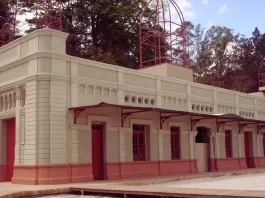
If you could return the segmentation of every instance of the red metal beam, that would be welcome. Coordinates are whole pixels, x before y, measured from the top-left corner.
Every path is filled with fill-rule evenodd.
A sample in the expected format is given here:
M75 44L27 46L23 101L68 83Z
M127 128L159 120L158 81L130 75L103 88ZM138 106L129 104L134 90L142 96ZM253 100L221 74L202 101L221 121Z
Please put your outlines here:
M258 134L261 134L263 128L264 130L265 126L265 125L261 126L260 125L259 127L257 123L257 129Z
M77 122L77 120L80 114L87 109L102 107L106 106L105 105L104 103L100 103L100 104L88 106L82 107L70 108L70 110L74 110L74 124L78 123Z
M79 117L80 113L81 113L87 109L75 109L74 112L74 124L78 123L77 122L77 118Z
M194 126L196 126L194 125L202 120L210 119L214 119L214 117L203 117L205 118L192 119L191 117L191 131L192 131Z
M244 127L248 125L249 124L238 124L239 128L239 134L241 134L241 132L242 132Z
M152 111L150 108L137 110L137 108L134 108L138 111L128 112L122 112L127 109L127 110L131 110L133 108L125 108L121 107L121 125L123 128L124 124L124 123L127 117L133 114L138 113L147 112Z
M238 122L239 130L240 135L244 127L250 124L257 124L257 122L244 123L240 124L240 121Z
M217 120L217 132L219 132L220 127L225 124L229 122L234 122L237 120L233 120L231 121L224 121L218 122Z
M173 115L162 116L162 113L164 112L160 112L160 129L164 128L163 127L164 122L172 117L181 116L186 115L188 114L171 114Z

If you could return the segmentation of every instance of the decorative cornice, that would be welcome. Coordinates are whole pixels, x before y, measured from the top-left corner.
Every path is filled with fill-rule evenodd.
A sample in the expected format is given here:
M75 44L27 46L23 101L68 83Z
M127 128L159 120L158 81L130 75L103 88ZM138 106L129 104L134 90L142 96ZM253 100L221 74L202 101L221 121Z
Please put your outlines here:
M0 119L4 119L14 117L16 114L16 109L11 109L13 110L9 110L2 112L0 112Z

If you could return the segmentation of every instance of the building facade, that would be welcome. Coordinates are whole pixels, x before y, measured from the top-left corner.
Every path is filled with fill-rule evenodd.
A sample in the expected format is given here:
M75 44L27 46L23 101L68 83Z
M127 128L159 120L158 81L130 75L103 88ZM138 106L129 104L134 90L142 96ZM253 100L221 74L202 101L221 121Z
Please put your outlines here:
M164 64L141 70L133 70L65 55L67 34L49 29L42 29L29 34L11 43L0 48L0 182L10 181L20 184L57 184L92 181L97 180L114 180L163 176L169 176L211 171L224 171L240 169L265 167L264 149L265 145L265 99L262 92L247 94L200 84L193 82L193 75L190 69Z

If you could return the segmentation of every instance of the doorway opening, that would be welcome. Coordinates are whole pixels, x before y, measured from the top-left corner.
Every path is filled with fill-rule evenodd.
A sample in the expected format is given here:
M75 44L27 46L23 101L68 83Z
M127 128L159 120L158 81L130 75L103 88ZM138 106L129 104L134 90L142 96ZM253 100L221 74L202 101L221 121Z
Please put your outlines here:
M210 139L208 135L208 133L210 129L206 127L197 127L197 131L198 131L197 135L195 138L195 154L197 161L197 166L198 172L208 172L210 169Z
M104 125L102 124L93 124L92 127L92 164L94 180L104 180L104 157Z
M244 142L245 154L246 164L248 168L255 168L255 165L253 155L253 146L252 141L253 143L253 137L251 132L244 132Z
M10 182L12 181L14 169L15 153L15 138L16 130L15 123L15 119L9 119L11 120L6 120L6 138L7 142L6 151L6 173L7 181Z

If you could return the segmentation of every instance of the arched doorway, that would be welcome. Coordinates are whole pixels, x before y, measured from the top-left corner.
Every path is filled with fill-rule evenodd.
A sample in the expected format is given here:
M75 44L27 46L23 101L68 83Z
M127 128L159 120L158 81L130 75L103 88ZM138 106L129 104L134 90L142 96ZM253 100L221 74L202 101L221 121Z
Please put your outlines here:
M208 172L210 167L209 165L210 163L210 140L209 135L210 129L206 127L197 127L197 135L195 138L195 154L197 161L197 166L198 172Z

